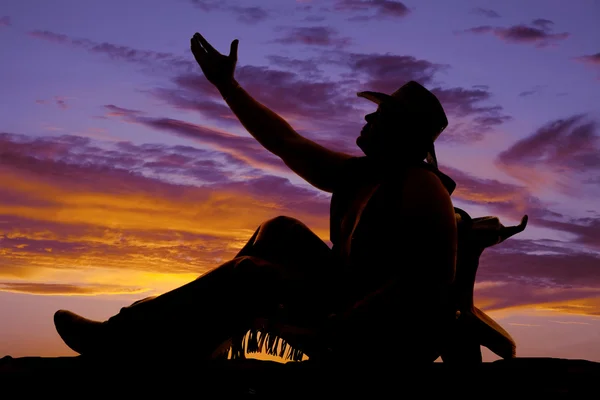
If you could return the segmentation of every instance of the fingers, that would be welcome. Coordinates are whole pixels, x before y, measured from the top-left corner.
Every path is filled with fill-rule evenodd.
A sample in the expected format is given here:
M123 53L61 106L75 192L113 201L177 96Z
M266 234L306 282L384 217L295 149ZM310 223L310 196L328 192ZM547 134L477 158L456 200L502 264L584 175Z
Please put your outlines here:
M194 34L194 38L195 38L199 41L202 46L206 51L207 52L211 52L218 53L218 51L211 46L202 35L197 32Z
M206 51L200 46L199 42L194 38L196 37L192 37L190 40L190 44L191 50L194 55L197 62L199 63L203 61L206 54Z
M196 38L194 37L193 36L190 40L191 48L192 51L196 53L205 54L206 52L200 45L200 44Z
M229 57L233 59L233 60L237 60L237 53L239 41L240 40L236 39L234 40L233 40L230 46L230 50Z

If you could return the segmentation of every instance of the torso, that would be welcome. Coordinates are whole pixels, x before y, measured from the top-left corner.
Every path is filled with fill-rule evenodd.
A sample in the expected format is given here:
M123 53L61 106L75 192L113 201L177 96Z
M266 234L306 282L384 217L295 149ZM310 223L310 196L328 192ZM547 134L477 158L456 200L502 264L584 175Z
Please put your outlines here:
M358 157L349 160L342 174L340 185L333 193L331 201L330 220L330 239L333 244L333 253L343 274L352 277L356 277L367 286L374 284L384 278L386 273L394 269L388 264L393 260L379 260L378 251L388 231L381 227L390 206L396 207L386 203L385 191L391 189L395 191L403 189L404 181L402 174L408 171L400 171L391 184L379 178L373 166L366 157ZM402 254L401 244L398 243L398 253ZM453 187L447 189L453 191Z

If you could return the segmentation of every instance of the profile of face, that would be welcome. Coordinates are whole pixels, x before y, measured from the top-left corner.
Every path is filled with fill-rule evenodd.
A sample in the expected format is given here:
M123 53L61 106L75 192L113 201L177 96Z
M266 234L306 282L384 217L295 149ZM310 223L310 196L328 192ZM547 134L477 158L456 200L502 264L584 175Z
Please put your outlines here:
M356 144L368 157L379 160L385 163L403 161L411 162L424 160L430 145L428 138L432 137L431 133L432 125L428 124L428 120L421 117L422 111L416 111L404 94L400 93L394 97L393 102L384 102L379 105L376 111L365 116L366 123L356 140Z
M370 155L371 151L374 147L377 141L377 128L378 124L377 121L379 116L377 111L365 116L366 125L365 124L356 140L356 143L360 149L361 148L366 155Z
M374 157L381 157L389 153L390 150L399 151L390 147L394 141L394 137L398 137L402 136L405 129L403 119L396 116L391 117L390 112L386 110L384 106L380 105L376 111L365 116L365 124L355 142L367 156Z

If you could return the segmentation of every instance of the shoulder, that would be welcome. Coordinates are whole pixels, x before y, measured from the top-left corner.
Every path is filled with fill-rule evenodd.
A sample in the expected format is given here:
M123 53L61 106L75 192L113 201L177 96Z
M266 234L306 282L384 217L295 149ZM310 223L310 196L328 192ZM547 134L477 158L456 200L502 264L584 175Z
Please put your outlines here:
M440 228L455 229L455 213L450 194L440 179L433 171L420 168L409 168L404 177L382 184L378 190L379 204L385 209L384 213L392 224L400 222L410 230L419 229L430 229L436 226Z
M382 185L382 188L388 195L396 200L402 199L405 205L412 205L435 204L442 200L450 201L450 193L443 181L434 170L417 166L406 168L402 175L394 179L389 180Z
M364 178L370 175L369 160L365 157L355 156L351 156L342 161L336 175L333 187L333 192L343 191L346 188L354 186Z

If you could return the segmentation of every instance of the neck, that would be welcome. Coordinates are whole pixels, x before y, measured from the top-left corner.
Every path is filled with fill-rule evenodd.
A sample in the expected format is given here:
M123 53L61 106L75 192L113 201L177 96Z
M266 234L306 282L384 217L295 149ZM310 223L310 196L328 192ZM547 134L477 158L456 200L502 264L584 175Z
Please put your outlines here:
M368 156L366 157L370 162L376 176L385 178L397 176L408 168L414 166L418 166L423 164L423 160L418 160L400 156L394 159L390 157L380 157Z

